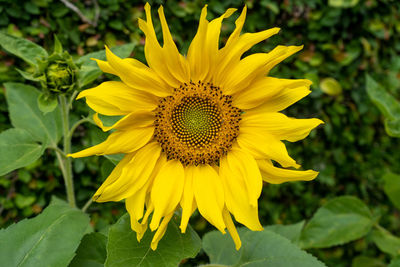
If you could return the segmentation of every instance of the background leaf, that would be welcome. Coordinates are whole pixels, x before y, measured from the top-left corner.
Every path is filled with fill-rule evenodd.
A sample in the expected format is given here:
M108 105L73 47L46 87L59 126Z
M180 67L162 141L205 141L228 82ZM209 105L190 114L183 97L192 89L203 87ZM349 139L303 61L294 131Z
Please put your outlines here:
M178 218L174 217L169 223L166 233L159 243L156 251L151 250L150 245L154 232L147 231L139 244L137 240L135 232L131 230L129 214L125 214L110 228L107 247L107 257L105 265L110 267L141 266L155 266L160 267L177 266L182 259L195 257L201 248L201 241L196 232L189 226L185 234L181 234L178 224Z
M400 257L397 258L392 260L388 266L386 267L400 267Z
M304 228L301 234L300 245L303 248L324 248L349 242L360 238L366 235L370 230L373 224L371 212L368 208L362 201L355 197L349 196L343 196L332 199L320 208L317 211Z
M95 232L97 233L90 233L85 235L82 240L76 252L76 254L68 267L100 267L104 266L104 263L106 259L106 250L107 238L105 235Z
M78 59L77 64L82 64L78 73L78 76L80 87L82 87L92 82L97 78L103 73L99 68L94 60L91 60L91 58L94 58L102 60L106 60L105 50L101 50L87 54L83 56ZM131 54L133 50L135 45L133 43L129 43L111 48L112 52L122 58L126 58Z
M353 259L351 267L386 267L386 264L379 259L370 257L362 256L358 256Z
M301 232L302 229L305 223L305 221L301 221L297 223L289 225L282 225L278 224L274 225L266 226L265 229L276 233L288 239L294 243L295 244L297 244L300 238Z
M378 226L372 233L372 239L381 251L389 254L394 257L399 256L400 256L400 238L393 235L385 229L380 226Z
M231 266L261 267L263 266L286 267L308 267L325 266L324 264L311 255L302 250L287 239L282 236L268 230L264 230L259 232L253 231L243 228L238 231L242 241L242 246L240 250L236 251L232 240L228 233L224 235L218 231L214 231L206 234L203 239L203 247L210 259L211 264L221 264Z
M44 144L48 143L53 146L57 144L62 135L61 111L59 107L55 108L54 111L44 114L38 107L37 100L40 93L36 88L19 83L5 83L4 85L6 89L6 97L9 108L9 116L14 127L23 129L29 132L32 136L34 140L42 142Z
M75 208L71 208L68 204L59 200L52 202L41 214L32 219L26 219L5 229L0 230L0 256L2 266L48 266L50 267L67 266L73 257L81 239L87 230L89 225L89 217L81 211Z
M16 169L26 166L32 163L38 159L42 155L44 150L44 146L38 143L32 138L31 134L26 131L22 129L9 129L0 133L0 176L5 174Z
M392 173L385 173L382 178L384 181L384 191L389 198L395 206L399 209L400 209L400 175Z
M48 55L45 49L38 45L26 39L9 35L4 33L0 32L0 45L7 51L19 57L27 62L32 65L36 65L36 59L47 57Z
M398 101L376 82L372 77L367 74L366 77L366 87L368 95L372 101L379 109L385 117L385 128L388 135L395 137L400 137L400 102Z

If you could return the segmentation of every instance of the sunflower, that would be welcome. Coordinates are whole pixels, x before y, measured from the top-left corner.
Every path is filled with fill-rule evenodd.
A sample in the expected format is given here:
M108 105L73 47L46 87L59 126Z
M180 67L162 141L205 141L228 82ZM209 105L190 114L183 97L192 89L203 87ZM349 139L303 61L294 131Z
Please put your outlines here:
M88 105L95 111L94 120L103 131L114 130L104 142L71 155L76 158L88 156L123 153L124 157L97 191L93 198L96 202L119 201L125 199L126 207L131 219L131 226L140 241L149 224L151 231L156 231L150 247L155 250L176 210L182 210L180 229L184 233L191 215L197 209L204 218L224 234L227 228L238 250L242 245L231 216L238 222L255 231L262 230L258 215L258 199L262 191L263 181L274 184L292 181L314 179L318 173L312 170L301 171L293 169L301 167L289 155L282 140L293 142L305 138L313 128L322 123L319 119L300 119L290 118L279 112L309 94L310 81L305 79L281 79L268 76L269 71L280 62L300 50L303 46L278 46L269 52L243 56L252 46L278 33L279 29L275 28L255 33L241 34L246 15L246 6L236 21L236 26L223 48L219 48L219 38L222 21L234 13L236 9L229 9L221 16L211 21L207 21L207 5L202 10L197 32L191 43L186 56L179 53L170 32L161 6L158 10L163 36L163 46L158 43L152 20L150 5L145 4L146 21L139 19L139 26L146 36L144 49L147 65L132 58L120 59L106 47L107 61L96 60L101 70L119 77L121 81L107 81L94 88L82 91L76 99L85 97ZM99 115L124 116L112 126L104 126Z

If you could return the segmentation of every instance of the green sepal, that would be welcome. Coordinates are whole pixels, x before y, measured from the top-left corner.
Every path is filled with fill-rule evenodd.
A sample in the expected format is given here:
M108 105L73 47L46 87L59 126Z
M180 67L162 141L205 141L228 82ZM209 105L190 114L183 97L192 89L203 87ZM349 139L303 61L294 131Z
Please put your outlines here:
M62 54L63 50L62 45L57 36L57 35L54 34L54 53L58 54Z
M49 112L52 112L58 105L57 97L53 95L42 92L38 97L37 100L38 106L41 111L45 114Z

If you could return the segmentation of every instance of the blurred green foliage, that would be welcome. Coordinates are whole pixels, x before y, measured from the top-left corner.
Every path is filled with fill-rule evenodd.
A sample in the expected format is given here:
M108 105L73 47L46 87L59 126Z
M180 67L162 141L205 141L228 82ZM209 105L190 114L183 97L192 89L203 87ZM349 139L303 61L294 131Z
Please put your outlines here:
M288 145L291 154L306 169L314 169L321 172L316 181L277 185L265 185L260 202L260 219L263 224L292 224L310 218L317 208L334 196L347 195L357 196L365 202L383 227L395 233L400 229L400 214L384 193L384 181L382 177L386 172L400 173L400 139L391 138L385 132L383 124L384 118L368 97L365 87L365 74L368 73L396 98L400 99L400 2L395 0L302 0L220 1L212 0L208 2L209 18L213 18L232 6L241 10L245 3L249 9L244 31L254 32L277 26L281 28L280 34L254 47L251 52L265 52L277 45L304 45L303 51L287 60L272 71L271 75L276 77L307 78L313 81L311 95L288 109L287 114L300 118L316 117L325 121L325 125L314 131L303 141ZM96 21L96 9L99 13L96 27L85 22L59 0L0 0L0 32L29 39L49 50L53 47L53 34L57 34L64 48L76 57L102 49L105 44L113 46L125 43L136 43L133 56L144 61L143 48L144 36L138 28L137 19L144 18L143 1L98 0L98 10L94 1L72 1L91 22ZM48 203L52 194L64 197L64 190L61 175L54 157L49 153L29 166L4 176L0 176L0 226L6 226L15 221L38 214ZM185 52L196 31L198 19L205 1L149 1L152 5L154 14L160 4L164 4L165 12L172 33L181 51ZM373 257L378 263L390 261L371 241L372 237L368 237L348 244L327 249L312 249L312 253L331 266L348 266L353 258L355 267ZM73 160L78 205L82 206L91 196L114 166L110 161L100 156ZM123 214L123 203L92 204L89 209L93 225L101 231ZM0 83L7 81L24 81L15 68L27 70L28 65L13 56L0 51ZM74 137L74 152L102 141L107 136L96 127L88 124L79 127ZM11 127L8 117L4 91L0 90L0 132ZM211 229L200 216L195 216L190 220L196 230L203 233ZM237 14L226 20L222 30L222 44L233 29ZM77 120L89 112L83 101L78 101L71 120ZM206 256L202 254L185 264L208 262ZM160 25L155 18L156 31L160 35ZM112 76L102 76L95 84Z

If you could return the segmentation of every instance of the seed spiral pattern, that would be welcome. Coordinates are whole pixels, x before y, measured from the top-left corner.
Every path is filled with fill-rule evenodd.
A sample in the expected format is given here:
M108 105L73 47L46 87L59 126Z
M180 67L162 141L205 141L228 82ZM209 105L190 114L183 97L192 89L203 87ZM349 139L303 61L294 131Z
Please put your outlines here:
M181 104L177 105L173 110L171 123L173 132L174 132L180 141L190 146L199 147L203 147L216 138L220 131L221 125L221 116L218 107L214 105L210 99L205 99L198 97L183 97Z
M169 160L176 159L181 161L184 166L204 164L218 165L220 157L228 152L232 146L238 135L241 110L233 106L231 96L223 95L221 89L210 83L199 82L197 83L182 84L179 88L175 89L173 95L161 99L158 106L155 111L155 127L154 138L158 141Z

